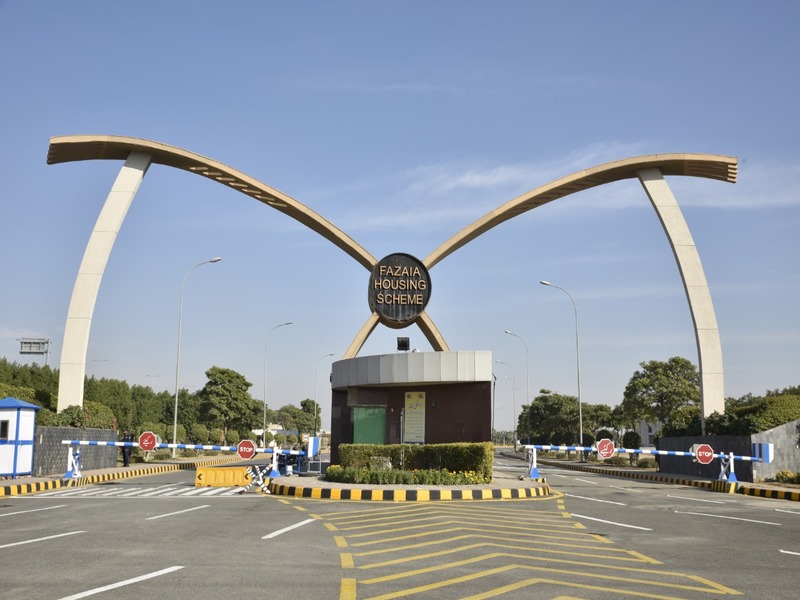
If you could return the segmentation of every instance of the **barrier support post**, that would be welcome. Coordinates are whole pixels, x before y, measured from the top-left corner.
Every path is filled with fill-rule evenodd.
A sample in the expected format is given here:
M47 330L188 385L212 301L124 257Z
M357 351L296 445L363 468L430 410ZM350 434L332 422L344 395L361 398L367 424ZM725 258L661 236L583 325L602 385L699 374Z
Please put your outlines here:
M279 471L278 464L278 460L279 452L277 448L272 448L273 457L270 474L269 472L268 477L271 478L277 478L281 476Z
M529 448L528 451L529 464L530 468L529 474L529 478L534 479L540 478L537 465L537 452L536 448Z
M729 457L728 469L729 471L727 479L728 482L738 482L737 478L735 474L734 463L734 456L733 452L730 452Z
M80 468L80 449L77 449L74 453L71 445L68 449L68 465L67 470L64 476L64 479L72 479L81 477Z

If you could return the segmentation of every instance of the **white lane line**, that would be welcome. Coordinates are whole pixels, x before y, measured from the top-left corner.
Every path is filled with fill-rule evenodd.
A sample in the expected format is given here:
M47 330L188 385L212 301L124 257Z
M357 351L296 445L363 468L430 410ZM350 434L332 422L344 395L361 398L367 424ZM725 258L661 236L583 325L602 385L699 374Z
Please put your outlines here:
M579 481L596 485L598 485L598 482L588 480L580 478L574 478L575 481Z
M711 514L691 512L677 511L673 511L677 514L683 514L699 516L704 516L718 518L741 521L767 525L782 526L782 524L778 523L763 521L742 518L722 515Z
M779 552L785 554L800 556L800 552L796 552L788 551L780 549Z
M775 509L776 512L779 512L791 514L800 515L800 512L782 509Z
M615 489L624 490L622 491L637 493L643 493L643 490L638 490L633 488L618 486L609 486L610 488Z
M84 533L87 531L75 531L66 533L49 536L18 542L2 545L0 545L0 549L18 546L36 542L49 540L58 538L68 536Z
M626 506L626 504L614 501L603 500L594 498L580 496L569 494L563 494L566 496L579 499L603 503L613 504L621 506Z
M0 514L0 517L10 516L41 511L49 510L66 507L68 505L59 505L55 506L48 507L35 509L20 511L8 513Z
M269 539L274 538L293 529L298 528L316 520L311 518L306 520L284 528L262 537L262 539Z
M667 495L668 498L679 499L693 501L711 503L722 504L727 503L724 501L704 499L695 498L679 496L671 495Z
M579 518L618 526L646 531L654 531L649 528L642 527L626 524L594 518L582 515L571 513L571 516Z
M146 520L153 520L162 518L176 515L194 511L200 509L209 507L211 505L203 505L196 507L192 508L165 514L155 516L146 518Z
M165 569L130 579L107 585L102 587L96 588L62 598L59 600L76 600L117 588L129 585L152 578L174 572L183 568L183 566L174 566Z

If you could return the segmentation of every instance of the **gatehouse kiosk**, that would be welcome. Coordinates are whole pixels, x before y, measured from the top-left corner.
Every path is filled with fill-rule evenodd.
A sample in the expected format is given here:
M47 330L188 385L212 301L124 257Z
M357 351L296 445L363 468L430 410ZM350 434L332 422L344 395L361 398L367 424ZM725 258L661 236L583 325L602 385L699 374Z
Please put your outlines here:
M36 412L42 407L11 397L0 399L0 476L6 476L14 478L20 475L31 475L33 471L33 462L35 419Z
M419 444L491 441L492 408L491 404L492 356L490 351L402 352L394 354L359 357L337 361L332 366L332 425L331 464L339 463L338 443L394 444L406 443Z

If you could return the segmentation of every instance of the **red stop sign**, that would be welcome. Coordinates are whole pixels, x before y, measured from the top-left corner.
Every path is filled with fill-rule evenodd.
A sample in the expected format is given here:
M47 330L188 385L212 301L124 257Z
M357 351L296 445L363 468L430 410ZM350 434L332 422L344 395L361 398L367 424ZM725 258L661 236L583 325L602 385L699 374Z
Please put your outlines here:
M153 432L149 431L144 431L139 437L138 441L140 449L147 451L151 451L156 447L157 443L157 437Z
M714 452L712 448L709 444L699 444L695 450L695 454L696 460L700 463L705 465L709 464L713 461L714 457Z
M239 457L245 460L249 459L254 457L256 453L256 446L254 442L250 440L241 440L237 445L237 453Z
M599 456L605 459L610 458L615 454L616 450L613 440L607 439L605 438L597 441L596 448Z

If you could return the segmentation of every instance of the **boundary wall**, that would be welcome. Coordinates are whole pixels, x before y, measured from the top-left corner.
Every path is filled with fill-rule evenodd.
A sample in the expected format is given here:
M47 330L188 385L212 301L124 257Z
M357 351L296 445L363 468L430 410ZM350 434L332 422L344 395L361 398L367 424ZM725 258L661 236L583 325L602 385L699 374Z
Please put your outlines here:
M738 455L749 455L752 451L752 443L772 443L774 447L774 456L771 463L735 461L735 474L740 481L755 482L773 478L779 471L786 470L796 473L800 471L800 419L769 430L750 435L735 436L731 435L689 436L662 438L657 443L658 450L674 450L685 451L691 448L693 444L707 443L717 452L732 452ZM715 461L708 465L682 460L676 457L662 456L659 461L661 471L671 473L700 477L715 478L719 473L719 463Z
M772 463L754 465L754 480L757 481L775 477L778 471L787 470L795 473L800 472L800 418L769 430L754 434L750 437L754 443L774 443L774 458Z
M732 452L736 455L748 456L752 453L751 436L714 435L712 436L686 436L662 438L657 443L657 449L671 451L689 451L694 444L709 444L713 449L715 453L728 453ZM716 459L706 465L682 457L663 455L656 458L662 473L704 478L714 480L718 478L720 473L720 462ZM753 463L748 461L735 461L734 468L737 479L741 481L753 482Z
M61 442L66 439L109 441L117 442L117 431L108 429L64 427L43 427L37 426L35 430L33 476L63 475L69 451ZM115 447L92 446L81 448L81 469L88 470L105 469L116 467L119 450Z

